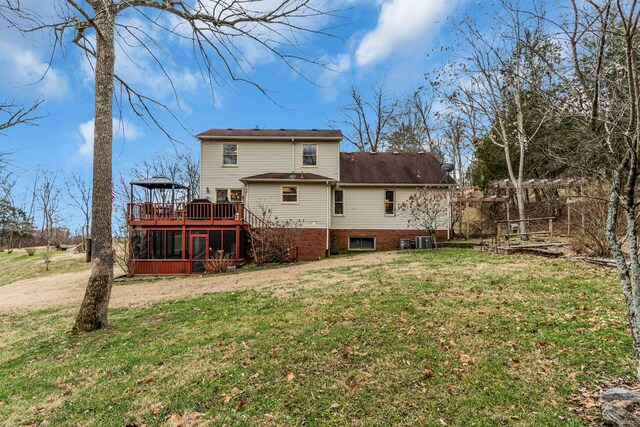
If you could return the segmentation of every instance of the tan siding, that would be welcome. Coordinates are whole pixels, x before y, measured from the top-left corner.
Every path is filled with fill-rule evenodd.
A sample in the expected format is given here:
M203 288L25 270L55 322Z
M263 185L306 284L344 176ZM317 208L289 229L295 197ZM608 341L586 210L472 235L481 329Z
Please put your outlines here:
M313 144L313 142L295 143L295 171L304 171L332 178L339 180L340 176L339 172L340 166L339 143L317 143L317 160L318 166L314 167L310 166L303 166L303 162L302 153L304 144Z
M287 220L302 221L302 227L307 228L322 228L326 227L327 217L327 188L325 184L298 184L298 204L282 203L281 189L282 183L250 183L248 191L248 201L247 208L257 215L261 215L263 206L271 209L271 218L282 221Z
M332 229L359 229L388 230L395 229L404 230L408 229L408 219L396 210L396 216L389 216L385 215L384 205L385 189L396 189L396 207L401 203L407 200L411 195L415 193L416 188L387 186L389 187L345 187L341 188L344 192L344 216L332 215ZM441 223L446 224L447 220L446 215L442 219ZM432 191L446 192L446 190L438 189ZM446 229L446 226L442 226L438 229Z
M222 167L222 141L202 141L201 146L201 196L215 198L215 188L243 188L240 178L271 172L291 172L295 154L295 164L294 167L296 172L305 171L329 177L335 179L339 179L339 142L318 142L318 167L307 167L302 170L302 143L295 143L295 153L292 153L291 141L235 141L238 145L238 167ZM205 193L207 186L210 190L209 194Z

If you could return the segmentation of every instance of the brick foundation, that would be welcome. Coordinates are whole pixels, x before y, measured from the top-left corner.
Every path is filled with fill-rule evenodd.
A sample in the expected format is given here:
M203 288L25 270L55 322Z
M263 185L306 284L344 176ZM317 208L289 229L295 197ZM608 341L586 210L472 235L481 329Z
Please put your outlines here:
M349 237L374 237L376 240L376 250L396 250L400 248L400 239L406 238L415 240L416 237L428 234L423 230L359 230L355 229L343 230L332 229L330 233L330 243L331 253L344 253L349 251L348 246L348 241ZM442 242L447 240L447 230L438 230L436 233L436 240Z
M343 230L336 230L330 230L330 243L331 253L344 253L348 252L348 237L376 237L376 250L396 250L400 248L400 238L407 238L415 240L416 236L422 236L426 235L425 230L359 230L355 229ZM302 228L296 242L298 261L304 261L316 260L325 257L326 229L314 228ZM447 240L447 230L439 230L436 234L436 240L442 242Z
M325 257L326 253L326 229L322 228L302 228L298 237L296 246L297 246L298 261L310 261Z

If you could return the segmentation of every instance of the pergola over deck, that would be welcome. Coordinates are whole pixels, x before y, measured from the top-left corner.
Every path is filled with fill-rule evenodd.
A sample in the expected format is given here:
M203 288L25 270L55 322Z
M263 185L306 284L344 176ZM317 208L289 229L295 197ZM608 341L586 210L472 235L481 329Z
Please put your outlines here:
M146 202L151 203L153 201L154 190L171 190L171 204L175 204L175 190L186 190L187 194L186 201L190 200L191 196L189 188L166 177L162 176L156 176L136 181L130 183L131 188L130 195L130 203L134 204L134 187L137 186L146 189Z

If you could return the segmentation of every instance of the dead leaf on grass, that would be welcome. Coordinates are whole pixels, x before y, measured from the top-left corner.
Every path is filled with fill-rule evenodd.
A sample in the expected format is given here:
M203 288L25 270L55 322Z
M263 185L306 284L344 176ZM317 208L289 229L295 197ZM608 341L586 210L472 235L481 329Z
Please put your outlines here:
M429 367L425 366L423 368L423 374L425 379L430 379L434 377L434 373L433 372Z

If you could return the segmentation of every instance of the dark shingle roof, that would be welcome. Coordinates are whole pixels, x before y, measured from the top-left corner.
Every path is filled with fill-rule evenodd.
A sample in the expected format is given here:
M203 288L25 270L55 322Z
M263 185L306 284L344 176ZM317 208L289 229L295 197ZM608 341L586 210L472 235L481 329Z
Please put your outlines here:
M335 181L334 179L312 173L277 173L273 172L271 173L267 173L246 177L241 179L241 181L326 181Z
M356 152L352 153L340 153L340 182L347 184L414 184L423 185L446 184L455 184L454 180L446 175L441 168L441 164L432 153L381 153Z
M131 186L132 185L138 186L150 189L169 189L173 188L178 189L187 189L187 187L166 177L162 176L156 176L154 177L146 178L144 179L130 182Z
M215 138L222 139L227 138L234 139L232 138L240 139L245 138L250 139L254 138L277 139L288 139L292 138L311 139L331 139L340 140L343 136L341 130L336 130L324 129L322 130L314 129L227 129L210 129L196 136L199 138Z

